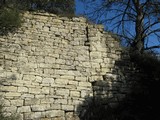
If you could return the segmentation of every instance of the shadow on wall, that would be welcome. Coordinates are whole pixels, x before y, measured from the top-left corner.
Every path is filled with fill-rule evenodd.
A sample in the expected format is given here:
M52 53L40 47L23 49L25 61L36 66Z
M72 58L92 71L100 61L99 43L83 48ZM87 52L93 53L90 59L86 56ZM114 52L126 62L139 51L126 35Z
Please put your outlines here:
M92 82L93 89L93 93L94 93L93 97L86 97L84 102L78 106L77 110L77 114L79 115L80 120L160 120L160 115L159 117L160 111L158 110L159 106L159 104L158 106L160 100L158 96L158 91L160 91L160 81L156 81L149 75L147 75L138 69L135 69L130 61L122 58L122 60L118 61L116 61L115 67L112 74L107 74L103 77L105 77L104 81L97 81L93 83Z

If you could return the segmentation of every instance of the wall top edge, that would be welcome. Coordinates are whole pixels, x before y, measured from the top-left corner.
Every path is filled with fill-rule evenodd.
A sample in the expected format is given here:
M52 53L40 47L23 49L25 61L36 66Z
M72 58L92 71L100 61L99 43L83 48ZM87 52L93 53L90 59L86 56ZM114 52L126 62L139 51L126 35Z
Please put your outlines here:
M90 21L86 18L82 16L71 16L71 17L66 15L66 16L57 15L57 14L50 13L43 11L38 11L34 12L36 11L30 12L31 11L27 11L23 13L23 16L27 17L31 16L35 16L48 17L54 19L58 19L64 21L65 21L80 22L85 23L89 25L99 29L103 29L104 31L104 25L100 24L96 24Z

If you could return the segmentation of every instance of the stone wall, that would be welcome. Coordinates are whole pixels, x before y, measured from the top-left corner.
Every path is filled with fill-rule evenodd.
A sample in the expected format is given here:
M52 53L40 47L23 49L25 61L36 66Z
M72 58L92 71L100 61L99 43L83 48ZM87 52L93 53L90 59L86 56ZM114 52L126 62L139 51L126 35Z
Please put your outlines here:
M0 91L3 96L4 103L7 114L14 113L19 113L22 120L66 120L77 119L74 114L77 108L77 106L83 102L86 96L93 96L92 82L106 79L103 77L107 74L113 73L113 68L115 68L115 62L120 59L121 49L119 46L119 42L108 33L104 31L102 25L97 25L89 24L85 18L79 17L74 17L70 19L65 17L59 17L55 15L46 13L24 13L24 24L14 33L10 33L9 35L0 37L0 80L1 82Z

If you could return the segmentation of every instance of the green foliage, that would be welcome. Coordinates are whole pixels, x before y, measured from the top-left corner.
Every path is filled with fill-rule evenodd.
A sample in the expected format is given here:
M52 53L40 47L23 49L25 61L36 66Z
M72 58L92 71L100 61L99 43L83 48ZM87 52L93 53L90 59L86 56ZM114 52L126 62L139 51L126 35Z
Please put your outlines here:
M142 70L147 74L151 76L153 77L151 78L158 80L156 79L160 80L160 61L157 57L155 53L151 52L146 52L142 54L137 54L134 52L133 51L130 55L131 57L131 61L133 61L137 66L138 67Z
M139 79L144 79L144 80L146 82L141 83L137 83L132 89L132 92L128 93L124 98L115 104L111 99L107 98L99 98L99 96L89 97L87 97L83 103L79 105L77 109L78 111L80 120L159 120L160 118L158 108L159 110L159 102L160 100L158 96L157 96L160 89L159 87L160 83L159 81L155 82L150 82L150 85L144 83L146 83L148 79L152 79L151 78L147 78L145 79L143 77ZM94 99L97 98L99 99ZM104 101L106 102L101 102Z
M3 7L5 8L1 8L0 11L0 34L6 34L6 33L14 31L14 30L20 26L22 21L21 22L21 17L18 10L14 8L9 8Z
M58 14L74 14L74 0L29 0L25 1L19 0L12 0L12 3L15 4L18 9L22 10L35 11L39 10L43 10L47 12ZM7 2L8 5L10 3L8 2L7 1L9 1L10 0L6 0L6 3Z
M20 10L21 12L26 11L37 11L42 10L48 12L65 16L65 15L72 16L74 15L74 0L23 0L1 0L0 3L0 35L6 34L9 32L13 32L16 28L20 27L20 26L22 22L20 14Z
M105 98L100 98L96 99L93 97L86 98L88 97L86 97L84 102L77 107L80 120L116 120L116 115L114 115L114 110L106 101L105 104L101 102L104 101Z

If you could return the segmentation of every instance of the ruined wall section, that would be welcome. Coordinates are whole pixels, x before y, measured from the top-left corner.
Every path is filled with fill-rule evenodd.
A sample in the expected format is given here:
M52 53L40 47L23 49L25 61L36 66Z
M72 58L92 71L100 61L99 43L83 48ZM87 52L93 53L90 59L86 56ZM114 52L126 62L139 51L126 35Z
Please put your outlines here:
M77 106L82 102L86 96L93 96L92 82L99 80L104 80L103 76L107 73L111 73L114 66L115 61L120 58L121 50L119 46L119 42L117 41L104 31L102 26L88 24L85 18L79 17L81 18L74 17L71 19L64 17L59 17L55 15L46 13L24 13L24 22L21 28L14 33L0 37L0 78L1 84L0 89L4 99L5 107L7 114L14 113L19 113L22 120L28 120L42 119L44 118L58 120L70 120L76 110Z

